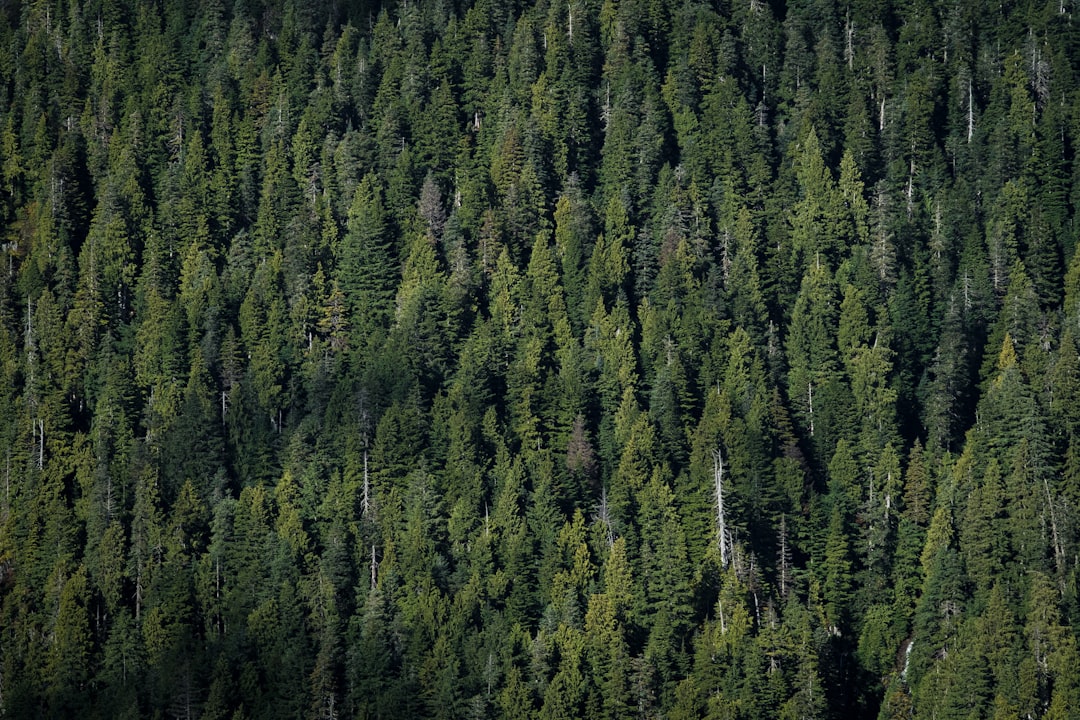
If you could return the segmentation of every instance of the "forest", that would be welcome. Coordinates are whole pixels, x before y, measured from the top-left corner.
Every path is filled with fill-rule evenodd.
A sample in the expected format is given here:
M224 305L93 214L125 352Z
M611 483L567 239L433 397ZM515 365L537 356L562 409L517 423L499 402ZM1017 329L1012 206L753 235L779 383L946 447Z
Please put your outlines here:
M944 719L1075 718L1080 711L1080 204L1080 4L1073 0L316 0L0 0L0 718L281 718Z

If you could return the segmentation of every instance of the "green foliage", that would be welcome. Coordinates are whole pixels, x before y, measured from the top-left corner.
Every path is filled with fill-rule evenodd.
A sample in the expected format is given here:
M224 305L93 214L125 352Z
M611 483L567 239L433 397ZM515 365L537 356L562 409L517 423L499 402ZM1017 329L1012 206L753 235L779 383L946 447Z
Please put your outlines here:
M1066 3L963 7L955 3L665 3L660 0L344 4L32 1L5 4L0 28L0 715L16 717L711 717L1072 717L1080 700L1075 624L1080 616L1080 324L1075 38Z
M367 174L357 187L348 214L347 230L341 240L337 255L339 282L349 308L358 319L354 324L354 333L360 345L370 341L369 334L387 323L396 276L381 189L379 181L374 174Z

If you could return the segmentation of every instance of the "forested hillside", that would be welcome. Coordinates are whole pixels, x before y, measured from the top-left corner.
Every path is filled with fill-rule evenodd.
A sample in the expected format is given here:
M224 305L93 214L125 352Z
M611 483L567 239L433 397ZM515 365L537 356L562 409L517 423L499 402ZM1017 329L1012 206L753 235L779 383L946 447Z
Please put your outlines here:
M7 0L0 15L0 716L78 718L1069 718L1080 712L1080 227L1080 15L1076 1L664 0L402 0L387 3L271 0Z

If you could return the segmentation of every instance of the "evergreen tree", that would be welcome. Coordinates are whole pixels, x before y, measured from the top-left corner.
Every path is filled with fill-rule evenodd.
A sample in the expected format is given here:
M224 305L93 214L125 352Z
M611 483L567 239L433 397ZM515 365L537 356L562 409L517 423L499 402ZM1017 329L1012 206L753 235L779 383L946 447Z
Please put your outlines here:
M337 268L334 278L342 289L351 312L356 319L353 323L354 335L359 346L365 346L373 339L372 334L385 326L389 317L394 281L397 276L391 244L387 235L387 221L382 199L382 189L375 175L367 174L357 187L348 214L347 230L337 251Z
M1078 611L1078 320L1076 41L1067 3L854 2L673 4L655 0L572 0L562 3L420 0L391 4L29 2L7 3L0 21L0 715L16 717L930 717L1071 717L1080 702L1075 627Z

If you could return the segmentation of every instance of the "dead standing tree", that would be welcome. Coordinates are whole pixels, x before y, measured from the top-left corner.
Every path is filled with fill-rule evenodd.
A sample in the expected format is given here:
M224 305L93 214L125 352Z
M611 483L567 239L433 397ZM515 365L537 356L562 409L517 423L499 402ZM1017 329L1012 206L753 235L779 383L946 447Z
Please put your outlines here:
M723 483L724 465L721 451L717 449L713 453L714 468L713 468L717 531L717 539L720 553L721 567L726 569L731 559L732 547L730 531L727 526L725 515L725 492Z

